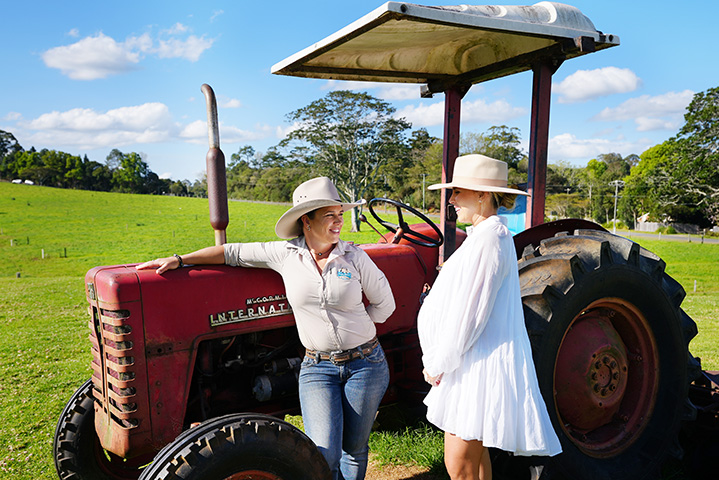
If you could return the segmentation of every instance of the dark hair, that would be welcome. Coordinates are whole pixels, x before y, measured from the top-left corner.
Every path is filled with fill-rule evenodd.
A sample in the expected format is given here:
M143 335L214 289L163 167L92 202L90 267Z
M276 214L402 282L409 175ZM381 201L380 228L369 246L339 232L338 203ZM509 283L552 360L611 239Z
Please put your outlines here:
M297 221L300 231L300 236L304 236L304 225L302 221L302 216L307 215L310 219L314 219L314 217L318 209L316 209L302 215Z

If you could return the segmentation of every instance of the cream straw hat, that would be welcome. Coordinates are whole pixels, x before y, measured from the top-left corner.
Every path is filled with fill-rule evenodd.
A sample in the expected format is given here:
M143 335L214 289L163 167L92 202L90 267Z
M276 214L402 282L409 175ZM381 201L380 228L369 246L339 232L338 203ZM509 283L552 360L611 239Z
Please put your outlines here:
M452 181L448 183L433 184L428 187L429 191L444 188L460 188L477 191L510 193L511 194L530 196L527 192L507 187L508 171L508 167L506 162L498 160L479 154L462 155L456 158Z
M275 231L278 237L286 239L298 237L302 232L298 221L303 215L316 209L331 206L341 206L345 208L350 208L364 204L366 200L350 203L341 201L339 194L335 186L329 178L325 177L317 177L301 184L293 191L293 207L283 214L277 222L275 227Z

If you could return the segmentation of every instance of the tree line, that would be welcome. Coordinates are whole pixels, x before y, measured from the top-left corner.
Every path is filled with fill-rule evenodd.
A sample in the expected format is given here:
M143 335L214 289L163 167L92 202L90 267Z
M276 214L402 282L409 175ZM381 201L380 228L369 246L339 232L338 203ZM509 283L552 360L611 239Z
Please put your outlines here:
M426 210L438 209L439 193L426 190L426 186L441 181L442 141L422 129L412 130L411 124L404 119L395 117L395 109L390 104L365 93L334 91L304 107L287 114L288 121L297 126L280 142L263 153L246 144L230 156L227 166L228 197L238 199L289 202L295 185L315 176L324 175L331 177L346 200L353 201L360 198L389 197ZM687 109L684 125L674 137L638 155L623 156L611 152L599 155L582 168L563 162L547 165L546 214L549 218L579 217L608 224L615 216L631 228L641 214L650 221L691 223L704 228L719 223L719 87L697 94ZM139 154L112 150L103 163L53 150L24 150L11 133L0 131L0 179L20 178L55 187L139 193L206 196L206 179L174 181L158 178ZM460 154L480 153L508 162L511 184L526 183L528 158L521 148L520 129L503 125L493 127L482 133L462 133L460 140ZM353 215L352 224L355 229L359 222Z
M35 184L54 187L100 191L112 191L126 193L155 194L187 194L193 186L187 182L176 182L161 178L151 170L139 153L124 153L117 149L111 150L104 163L90 160L86 155L82 157L57 150L43 149L38 151L33 147L27 150L22 147L12 133L0 130L0 178L8 180L19 179L31 181ZM201 195L207 190L199 185L196 193Z

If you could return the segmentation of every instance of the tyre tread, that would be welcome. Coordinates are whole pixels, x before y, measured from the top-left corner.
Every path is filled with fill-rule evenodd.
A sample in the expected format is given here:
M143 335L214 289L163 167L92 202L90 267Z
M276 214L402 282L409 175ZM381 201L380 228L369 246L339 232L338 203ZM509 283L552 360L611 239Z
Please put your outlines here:
M541 351L539 347L547 335L555 312L560 313L565 297L577 287L581 292L585 277L598 270L603 270L605 277L615 270L620 273L628 267L639 275L645 275L647 285L651 284L656 291L661 291L668 301L667 308L673 307L678 324L674 328L678 328L686 351L687 385L702 373L699 363L689 352L688 344L697 333L696 324L680 307L686 293L681 285L666 273L666 264L661 258L629 239L598 230L577 230L568 235L564 232L542 240L537 247L527 246L518 262L526 325L532 346L535 365L547 360L548 353ZM622 465L629 470L634 469L641 478L652 478L645 475L657 467L660 452L642 452L647 458L637 456L634 466L626 462ZM678 422L687 420L696 415L696 409L680 389L667 396L676 398L677 406L681 413L677 415ZM664 455L672 456L681 455L681 448L676 448L679 432L673 432L674 436ZM617 473L595 471L591 473L586 471L586 478L598 480ZM555 479L566 478L561 474L557 473L548 478ZM547 472L558 472L554 465Z

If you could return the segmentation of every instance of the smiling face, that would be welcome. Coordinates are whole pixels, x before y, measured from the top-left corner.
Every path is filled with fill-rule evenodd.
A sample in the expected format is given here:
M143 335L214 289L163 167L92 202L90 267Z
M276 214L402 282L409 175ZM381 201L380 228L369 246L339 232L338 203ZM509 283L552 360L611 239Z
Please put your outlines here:
M485 193L466 189L454 187L449 202L449 203L453 205L457 214L457 220L462 223L469 223L474 225L481 218L481 209L480 200Z
M302 218L303 224L310 227L309 231L305 228L304 230L306 238L314 243L323 244L333 244L339 241L340 234L344 221L343 215L344 211L341 206L325 207L315 210L313 216L305 215Z

